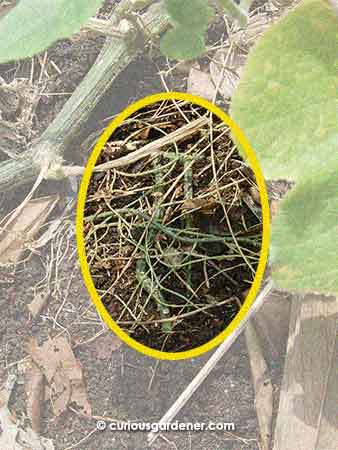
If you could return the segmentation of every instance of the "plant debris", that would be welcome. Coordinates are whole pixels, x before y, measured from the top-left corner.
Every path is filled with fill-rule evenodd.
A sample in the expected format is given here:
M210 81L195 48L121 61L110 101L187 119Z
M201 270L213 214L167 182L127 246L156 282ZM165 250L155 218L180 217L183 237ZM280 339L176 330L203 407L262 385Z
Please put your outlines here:
M21 211L15 210L0 223L0 264L12 264L17 263L25 250L34 246L34 239L49 215L56 205L59 199L59 195L54 195L30 200L22 206Z
M27 306L28 309L34 318L36 318L41 312L44 308L50 295L51 294L47 291L48 292L36 292L33 299Z
M8 406L10 400L16 383L16 378L14 375L10 375L7 380L5 387L0 393L0 428L1 432L0 437L0 446L1 450L54 450L53 442L49 439L38 436L36 432L32 428L28 427L22 428L16 419L11 413Z
M75 357L71 348L66 338L62 336L59 337L49 338L42 346L38 346L36 339L32 338L28 344L27 349L33 360L41 370L45 376L50 387L50 397L54 413L57 417L66 410L71 403L80 413L91 416L91 407L87 398L86 390L81 364Z
M93 173L86 199L84 228L88 263L95 286L105 306L115 321L136 340L150 347L165 351L181 351L194 348L207 342L225 329L238 312L244 298L243 293L251 286L259 259L262 232L261 213L249 193L257 188L253 172L241 158L230 138L228 128L221 120L198 105L187 102L167 100L145 107L126 120L113 134L98 159L96 169L107 168L104 172ZM177 135L177 130L199 119L201 125L188 135L180 135L180 139L172 142L168 137L164 146L156 149L156 154L142 151L165 136ZM131 147L139 154L144 154L143 158L133 158ZM131 161L122 168L118 161Z
M32 362L28 368L25 373L25 388L27 396L27 414L30 420L33 429L36 433L41 434L42 428L42 408L44 400L45 394L45 385L44 378L43 374L35 363Z

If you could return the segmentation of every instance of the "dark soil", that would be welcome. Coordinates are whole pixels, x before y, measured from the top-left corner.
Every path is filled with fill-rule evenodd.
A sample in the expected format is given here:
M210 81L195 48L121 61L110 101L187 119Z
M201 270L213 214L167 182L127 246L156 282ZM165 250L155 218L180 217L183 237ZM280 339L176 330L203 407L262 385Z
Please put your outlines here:
M192 349L207 342L224 330L237 313L253 280L258 261L262 231L260 211L252 199L251 192L257 192L254 175L235 149L225 125L217 117L213 117L212 138L210 138L209 125L201 127L196 133L181 140L176 148L171 144L162 148L160 157L150 156L120 169L94 173L87 194L85 217L86 248L92 278L105 306L115 321L136 340L155 349L175 352ZM178 103L170 101L151 105L138 111L115 131L96 162L100 165L128 153L126 146L135 143L136 148L151 142L208 113L202 107L188 103ZM156 321L177 315L177 320L169 322L169 330L164 323ZM185 165L193 159L190 175L184 175ZM169 309L166 317L160 305L164 303ZM141 274L145 273L145 277L140 281ZM197 232L202 238L194 237ZM184 314L190 315L181 319Z

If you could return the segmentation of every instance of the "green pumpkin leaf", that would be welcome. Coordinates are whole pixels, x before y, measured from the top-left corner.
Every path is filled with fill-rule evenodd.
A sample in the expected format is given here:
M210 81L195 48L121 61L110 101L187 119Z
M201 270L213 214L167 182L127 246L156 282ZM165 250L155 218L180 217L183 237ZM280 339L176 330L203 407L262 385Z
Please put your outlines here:
M281 205L280 211L273 225L273 230L271 246L271 256L273 267L273 277L277 285L284 288L299 290L310 290L316 292L338 294L338 168L330 174L317 180L310 179L304 180L300 183L286 196Z
M178 26L166 32L161 41L160 45L161 49L161 52L168 57L173 59L186 60L193 59L198 57L202 54L205 49L204 37L203 34L195 33L188 30L182 27Z
M182 27L189 27L190 31L201 34L205 32L213 15L213 9L208 4L207 0L165 0L165 4L169 15L173 24L182 25Z
M256 152L266 178L287 179L296 181L296 186L282 203L280 213L272 227L272 277L281 288L334 294L338 294L338 191L337 106L336 93L337 83L335 63L336 55L336 38L337 18L330 6L323 0L306 0L264 34L250 54L239 85L233 98L230 113L244 132Z
M59 39L66 38L79 31L81 27L91 16L95 15L104 0L23 0L5 16L0 21L0 63L32 56L37 53L45 49Z
M334 167L338 167L337 134L337 101L336 97L337 81L335 64L336 56L336 38L337 18L328 4L321 0L307 0L297 7L264 34L250 54L238 88L232 100L231 115L243 130L259 157L265 175L269 178L285 178L298 181L306 174L310 176L319 176Z

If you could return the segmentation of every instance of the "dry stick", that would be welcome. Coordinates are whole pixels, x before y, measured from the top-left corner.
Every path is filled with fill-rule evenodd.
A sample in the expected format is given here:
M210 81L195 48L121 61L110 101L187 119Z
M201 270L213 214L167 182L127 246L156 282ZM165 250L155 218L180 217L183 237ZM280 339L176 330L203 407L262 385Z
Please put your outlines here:
M170 144L174 144L187 137L193 134L206 124L209 121L205 115L165 136L147 144L135 151L127 155L97 166L92 170L95 172L103 172L111 169L125 166L134 163L147 156L160 152L163 147ZM62 169L64 176L74 176L81 175L84 171L84 167L80 166L64 166Z
M165 136L154 141L127 155L100 165L96 166L95 171L99 172L114 168L121 167L136 162L142 158L158 152L166 145L176 143L185 138L193 134L206 124L209 122L207 116L203 116Z
M7 191L24 184L34 181L41 171L41 166L44 162L52 168L47 177L62 178L73 172L71 167L67 173L62 166L62 155L72 144L83 126L89 118L93 109L119 75L136 57L144 52L144 46L138 47L136 42L121 39L109 38L92 67L55 119L42 134L38 141L15 160L11 159L0 164L0 192ZM162 2L151 5L141 17L144 24L151 36L156 36L166 30L169 24L169 19ZM116 8L116 14L119 15L126 10L126 5L134 5L130 0L123 0ZM116 22L116 16L112 16L112 23Z
M243 320L240 324L223 342L217 349L200 371L190 383L167 412L160 420L158 424L170 423L187 402L217 364L244 330L249 320L253 318L263 304L266 297L273 288L273 282L270 280L261 291ZM148 435L148 442L150 446L160 434L151 431Z

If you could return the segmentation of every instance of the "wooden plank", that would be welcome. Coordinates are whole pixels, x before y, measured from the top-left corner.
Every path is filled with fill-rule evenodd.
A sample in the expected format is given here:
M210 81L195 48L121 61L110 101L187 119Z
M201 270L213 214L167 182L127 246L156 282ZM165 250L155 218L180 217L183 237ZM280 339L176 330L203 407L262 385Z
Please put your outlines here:
M270 364L271 360L276 361L282 361L286 352L286 347L288 336L290 316L291 303L289 299L290 295L276 291L272 291L258 313L253 319L254 326L259 338L265 357Z
M273 400L273 388L267 363L263 354L263 349L260 343L259 337L251 320L247 325L245 332L246 343L249 355L252 378L255 395L255 406L260 432L260 446L262 450L269 450L272 434Z
M332 361L331 368L328 380L328 385L324 402L323 409L320 419L317 442L316 446L316 450L336 450L338 446L338 340L337 337L334 351L331 360ZM338 330L338 326L337 324L336 337Z
M292 300L288 344L278 414L276 424L273 450L317 450L316 445L318 433L318 425L326 394L336 338L337 300L333 297L322 296L313 294L304 295L294 295Z

